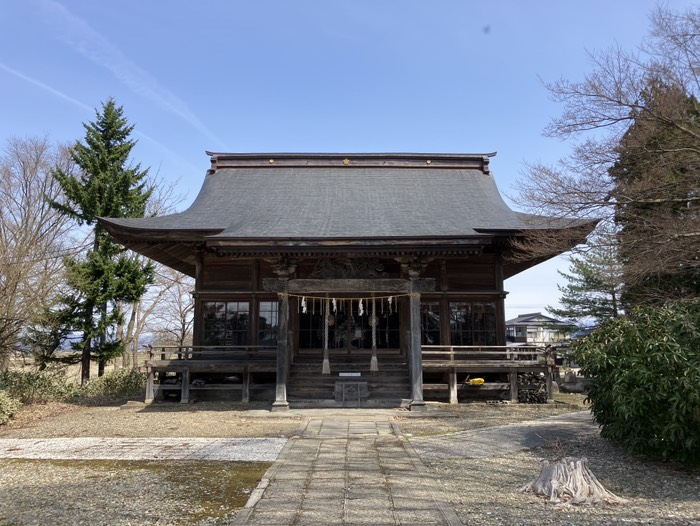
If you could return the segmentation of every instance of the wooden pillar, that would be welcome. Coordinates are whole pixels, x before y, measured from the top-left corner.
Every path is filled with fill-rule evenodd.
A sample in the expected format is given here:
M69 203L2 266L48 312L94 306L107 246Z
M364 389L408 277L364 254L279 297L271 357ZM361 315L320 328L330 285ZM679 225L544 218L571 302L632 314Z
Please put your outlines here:
M330 369L329 350L329 342L330 310L330 305L329 300L330 299L326 298L323 304L324 314L324 329L323 350L322 373L324 375L330 375L331 371Z
M505 300L507 293L504 288L503 257L499 254L496 264L496 273L495 277L496 281L497 289L499 293L496 305L496 345L505 346L507 342L505 322Z
M510 388L510 400L513 404L518 402L518 384L517 371L518 371L517 367L511 367L509 372Z
M180 403L189 403L189 394L190 376L190 372L188 367L184 367L181 378L181 398Z
M410 345L409 349L410 355L409 359L411 380L411 397L410 410L415 411L425 411L426 407L423 396L422 360L421 337L420 294L412 291L410 294Z
M451 368L449 371L449 404L458 404L457 378L456 368Z
M247 366L243 371L242 386L241 401L244 403L249 403L250 399L250 373Z
M147 371L147 379L146 386L145 403L150 404L154 402L154 374L152 368L148 366Z
M200 248L196 254L195 263L195 289L193 293L194 301L194 314L192 330L192 341L194 345L202 345L202 327L203 323L202 302L199 292L204 288L204 263L205 255L203 250Z
M289 409L289 404L287 400L287 381L289 365L289 347L288 343L289 331L289 296L287 292L283 292L281 296L279 311L279 330L277 346L276 375L276 394L275 401L272 405L272 411L284 411Z
M370 362L370 373L375 376L379 370L378 364L377 349L377 332L378 318L376 315L376 304L375 299L373 294L371 306L371 315L370 322L372 338L372 352Z

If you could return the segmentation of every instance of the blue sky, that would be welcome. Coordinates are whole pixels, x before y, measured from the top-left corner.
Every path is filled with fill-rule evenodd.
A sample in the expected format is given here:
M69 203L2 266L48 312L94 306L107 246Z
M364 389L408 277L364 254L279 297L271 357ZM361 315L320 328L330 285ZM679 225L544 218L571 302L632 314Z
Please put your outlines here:
M513 183L522 176L525 162L554 162L567 153L569 144L542 136L543 127L562 109L551 101L540 80L578 79L590 70L586 52L618 45L629 50L639 45L648 28L648 14L657 3L647 0L482 0L148 0L3 0L0 9L0 138L38 136L69 143L84 136L82 123L95 119L95 109L110 96L122 105L137 134L134 159L166 181L176 182L185 206L195 198L210 162L204 151L251 152L383 152L475 153L498 152L490 164L502 194L513 194ZM565 261L554 259L507 281L507 317L542 310L558 301L556 268L566 269ZM683 9L693 3L679 0L666 3L672 9Z

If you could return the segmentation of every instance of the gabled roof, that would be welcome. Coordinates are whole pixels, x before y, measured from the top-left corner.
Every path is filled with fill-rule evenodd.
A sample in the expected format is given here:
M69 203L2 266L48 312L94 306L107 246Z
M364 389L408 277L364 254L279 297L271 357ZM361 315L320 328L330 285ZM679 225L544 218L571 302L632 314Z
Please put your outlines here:
M547 326L558 325L570 327L571 323L547 316L539 312L533 313L521 314L514 318L505 322L506 326Z
M239 255L319 250L323 248L399 246L406 250L450 250L454 253L471 253L479 247L491 244L495 236L506 236L538 228L566 228L575 224L514 212L502 199L489 169L489 154L238 154L210 153L211 164L200 193L188 210L161 217L120 219L102 218L101 222L118 241L148 256L172 266L175 259L147 247L157 243L199 243L219 252Z

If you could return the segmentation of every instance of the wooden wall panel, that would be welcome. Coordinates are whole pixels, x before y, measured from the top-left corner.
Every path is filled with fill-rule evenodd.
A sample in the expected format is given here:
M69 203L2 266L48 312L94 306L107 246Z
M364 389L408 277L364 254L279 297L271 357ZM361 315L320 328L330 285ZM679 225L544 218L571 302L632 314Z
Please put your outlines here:
M240 262L228 260L214 259L208 259L205 263L203 273L201 290L204 291L210 290L217 291L227 290L232 291L252 291L254 286L255 265L253 261L242 261Z
M450 293L471 292L497 293L502 285L498 283L497 261L495 255L483 254L485 255L466 258L435 258L427 264L421 277L436 279L436 290ZM201 291L229 291L233 292L262 291L262 279L276 277L273 267L268 261L251 259L239 260L220 258L207 254L203 263ZM316 262L312 258L298 262L295 278L306 278L312 274ZM385 277L397 278L402 276L400 264L393 260L384 260Z
M463 291L465 292L474 291L496 292L499 288L497 281L496 262L494 257L488 255L477 257L459 260L455 259L446 261L446 279L449 292Z

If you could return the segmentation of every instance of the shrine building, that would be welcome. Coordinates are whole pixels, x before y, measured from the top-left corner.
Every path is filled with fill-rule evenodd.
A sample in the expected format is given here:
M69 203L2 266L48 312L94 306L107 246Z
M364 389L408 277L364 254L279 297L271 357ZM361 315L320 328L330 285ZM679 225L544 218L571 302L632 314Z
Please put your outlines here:
M193 346L155 348L149 360L146 401L175 396L183 402L206 397L269 401L273 411L296 407L372 407L403 406L422 411L426 399L444 399L454 403L486 394L517 401L519 373L546 370L544 358L534 349L517 351L506 346L504 281L541 261L514 256L512 241L540 229L559 232L574 244L583 241L594 224L529 215L511 210L500 195L488 164L494 154L272 154L210 153L211 165L196 201L184 212L155 217L99 220L116 241L138 253L195 278Z

